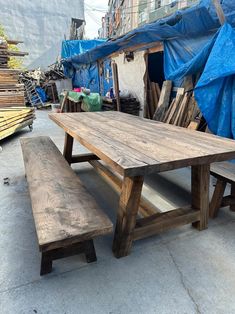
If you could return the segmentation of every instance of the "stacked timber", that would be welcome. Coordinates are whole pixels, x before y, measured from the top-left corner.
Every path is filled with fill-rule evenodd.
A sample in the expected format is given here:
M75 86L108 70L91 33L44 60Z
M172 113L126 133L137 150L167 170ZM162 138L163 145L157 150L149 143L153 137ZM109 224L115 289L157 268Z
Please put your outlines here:
M33 108L17 107L13 107L9 108L0 108L0 140L1 140L6 137L27 126L31 129L32 129L33 120L35 119L35 115L34 110Z
M165 81L164 80L161 91L158 84L151 82L150 87L147 94L148 96L148 105L146 109L146 114L147 118L182 127L194 129L199 129L201 122L202 116L195 99L193 93L192 89L187 88L183 87L177 88L172 88L172 81Z
M24 89L24 85L23 84L19 84L19 76L20 72L18 70L6 69L2 69L1 67L0 72L0 108L4 107L17 106L24 106L25 104Z
M24 84L19 84L19 79L20 71L11 69L8 68L8 63L10 56L14 56L21 57L26 55L28 53L17 51L13 51L8 49L10 44L17 44L21 41L15 41L11 40L7 41L0 37L0 108L6 107L17 106L25 106L24 88Z
M7 42L3 39L0 38L0 68L7 68L8 66L9 56L7 54L8 46Z
M120 98L120 102L121 112L122 112L134 115L139 115L140 108L140 104L138 100L137 102L137 99L133 97L122 97ZM117 111L117 103L116 99L112 99L104 97L103 99L103 103L102 110L105 111Z
M12 44L15 45L21 42L17 41L5 41L4 39L0 39L0 140L4 139L17 131L29 125L30 131L32 128L33 121L35 118L34 109L25 107L24 84L19 83L20 70L10 69L8 66L8 62L11 56L23 56L27 53L16 51L12 51L7 48L9 48L8 44Z

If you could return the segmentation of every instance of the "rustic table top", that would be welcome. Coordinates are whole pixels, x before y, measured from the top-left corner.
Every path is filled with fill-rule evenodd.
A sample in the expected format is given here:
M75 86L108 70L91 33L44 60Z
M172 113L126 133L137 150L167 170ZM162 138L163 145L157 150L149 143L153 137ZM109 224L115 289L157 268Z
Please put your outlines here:
M110 111L110 112L61 113L49 114L49 117L69 134L102 160L106 162L121 174L130 176L143 175L148 173L165 171L194 165L209 164L214 162L227 160L235 158L235 141L216 136L163 123L142 118L119 112Z

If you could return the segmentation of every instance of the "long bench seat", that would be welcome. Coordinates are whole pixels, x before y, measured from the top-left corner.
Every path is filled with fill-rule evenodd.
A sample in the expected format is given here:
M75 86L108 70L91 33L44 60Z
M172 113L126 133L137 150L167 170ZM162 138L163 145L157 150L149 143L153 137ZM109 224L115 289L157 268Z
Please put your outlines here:
M91 262L96 260L96 255L93 243L93 238L112 232L112 224L109 218L105 215L89 192L83 185L79 178L69 165L51 139L48 137L41 137L21 138L21 144L28 186L31 199L33 215L38 239L39 248L42 253L41 268L41 276L52 271L52 261L56 259L83 252L86 256L87 262Z

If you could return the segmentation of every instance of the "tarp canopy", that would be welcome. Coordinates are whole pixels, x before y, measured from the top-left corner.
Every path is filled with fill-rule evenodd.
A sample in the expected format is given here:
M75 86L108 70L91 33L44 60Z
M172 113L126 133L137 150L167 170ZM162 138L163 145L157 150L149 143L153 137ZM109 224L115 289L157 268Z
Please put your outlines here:
M202 0L200 4L186 10L177 12L172 16L144 26L133 31L124 36L113 41L106 42L86 52L64 60L65 67L79 67L83 64L92 64L99 59L103 59L114 52L141 44L155 43L161 40L164 44L164 71L166 79L180 82L187 75L202 73L195 89L195 97L211 131L215 134L226 137L235 138L235 81L234 77L235 73L235 33L233 29L235 26L235 7L234 0L221 0L227 23L221 28L214 6L211 0Z
M84 53L79 54L63 60L64 64L68 63L79 64L91 64L99 59L103 59L115 52L121 50L140 44L147 44L154 43L158 41L165 41L175 39L204 36L208 34L213 33L220 27L220 24L213 4L211 0L202 0L199 4L187 9L178 11L174 15L143 26L132 31L120 38L106 42ZM228 23L235 27L235 11L234 0L222 0L222 6Z
M61 57L64 58L69 58L76 55L85 53L90 50L100 45L106 41L103 39L94 39L92 40L66 40L62 41Z

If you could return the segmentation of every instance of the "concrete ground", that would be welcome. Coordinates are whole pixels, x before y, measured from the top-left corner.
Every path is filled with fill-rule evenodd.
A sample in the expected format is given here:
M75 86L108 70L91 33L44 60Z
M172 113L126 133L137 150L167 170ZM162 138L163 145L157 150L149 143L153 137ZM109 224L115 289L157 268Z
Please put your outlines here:
M210 222L207 231L199 232L190 226L179 228L145 240L135 242L130 256L120 259L114 257L111 250L112 235L95 239L98 260L97 263L87 264L82 255L56 261L52 273L43 277L39 276L40 259L25 176L19 141L19 137L50 135L61 150L63 146L63 131L47 118L47 111L38 111L32 134L26 129L1 142L0 163L0 218L0 314L54 313L61 314L85 313L99 314L152 313L168 314L179 313L235 313L235 215L226 208L220 211L218 218ZM176 206L186 205L190 200L190 169L181 169L147 177L144 193L166 210ZM74 168L103 209L115 224L115 214L118 203L118 198L114 191L99 177L89 165L83 164ZM9 177L9 185L3 185L4 177ZM75 149L80 152L84 149L77 144Z

